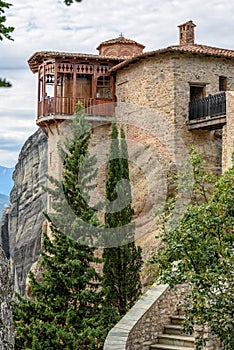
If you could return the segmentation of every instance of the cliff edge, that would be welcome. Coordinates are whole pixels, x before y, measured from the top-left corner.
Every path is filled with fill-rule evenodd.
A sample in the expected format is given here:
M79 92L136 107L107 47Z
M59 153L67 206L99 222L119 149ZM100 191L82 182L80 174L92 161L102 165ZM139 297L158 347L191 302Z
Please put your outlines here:
M27 275L33 263L38 259L41 240L42 225L44 220L43 212L46 208L46 194L42 188L42 184L46 185L47 163L47 139L39 128L25 143L20 153L19 158L14 171L13 176L14 185L10 195L11 206L3 212L2 222L0 224L0 236L6 256L12 260L12 270L14 282L14 289L22 295L25 296L25 284Z

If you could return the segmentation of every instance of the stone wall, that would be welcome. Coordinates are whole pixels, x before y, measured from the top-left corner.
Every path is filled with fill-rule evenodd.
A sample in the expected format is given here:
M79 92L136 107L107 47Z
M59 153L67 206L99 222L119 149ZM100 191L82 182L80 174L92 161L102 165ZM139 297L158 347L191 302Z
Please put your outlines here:
M6 257L0 245L0 350L14 350L14 337L13 322L11 308L12 293L13 291L12 287L12 283L10 275L10 269L9 262Z
M188 287L185 285L178 285L175 290L170 289L167 285L158 285L154 284L143 296L115 326L109 332L104 345L104 350L150 350L150 345L157 343L157 337L163 333L165 325L170 323L170 317L179 313L183 307L183 301L188 291ZM206 350L221 350L221 346L220 343L215 336L210 333L206 326L196 326L194 329L195 344L199 339L208 339L205 346L201 349Z
M234 92L227 92L226 95L226 124L223 128L223 145L222 162L222 166L223 172L233 165L232 159L234 154Z
M156 339L158 335L162 334L165 324L169 323L170 316L175 315L177 312L178 303L186 293L187 287L182 286L176 291L171 290L167 285L153 285L146 293L108 334L104 346L104 350L149 350L151 345Z
M161 139L155 137L156 130L161 130L161 122L151 124L155 117L153 112L148 118L144 118L144 112L140 109L132 113L131 107L124 104L117 103L116 114L116 121L125 128L128 146L133 201L134 215L134 221L136 225L136 244L141 246L143 250L143 258L146 262L150 255L152 247L156 243L155 238L157 226L154 212L156 204L164 203L170 191L169 173L173 171L172 151L170 149L170 143L165 143L162 135ZM97 155L97 162L98 173L96 181L97 185L96 190L91 193L90 205L94 205L100 201L105 202L105 187L107 172L107 166L110 143L110 122L106 122L106 118L94 121L90 118L92 133L90 145L90 153ZM65 121L56 126L52 124L49 131L48 146L48 173L55 177L60 178L61 174L61 161L58 152L58 143L62 144L65 137L69 135L70 131L69 121ZM97 212L101 221L104 217L104 213L101 211ZM169 127L167 130L168 138L173 134ZM143 283L145 286L148 282L145 276ZM48 207L49 212L52 209Z
M175 83L174 89L175 93L175 125L177 136L177 158L181 160L181 149L180 140L182 140L187 149L192 143L201 153L202 157L206 159L209 165L210 169L217 173L220 173L222 168L222 130L218 131L201 130L193 131L188 131L187 127L188 115L188 105L190 97L190 85L204 85L205 92L206 96L219 93L219 76L227 76L227 90L232 90L234 86L234 66L233 61L217 58L189 55L178 55L174 61Z
M130 103L142 107L149 108L155 112L155 119L157 124L157 119L161 120L161 128L157 131L156 135L165 141L168 149L170 147L173 154L173 160L178 168L183 161L190 145L195 145L200 151L202 155L208 162L211 169L218 173L221 173L222 132L202 130L196 131L188 131L187 125L188 117L188 109L190 98L190 85L205 85L206 95L219 93L219 76L227 76L227 89L232 91L234 84L233 62L224 59L177 53L172 55L164 54L142 60L135 64L118 71L116 77L116 93L118 102Z

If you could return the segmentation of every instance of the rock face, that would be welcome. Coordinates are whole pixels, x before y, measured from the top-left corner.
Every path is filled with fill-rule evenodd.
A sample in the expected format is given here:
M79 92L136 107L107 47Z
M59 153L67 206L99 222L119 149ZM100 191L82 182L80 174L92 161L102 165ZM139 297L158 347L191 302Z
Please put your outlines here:
M14 349L14 332L13 327L11 307L12 291L12 285L10 276L10 272L9 263L5 256L5 255L0 245L0 350L9 350Z
M6 253L12 260L12 265L14 281L14 289L22 295L25 296L25 286L26 278L31 266L38 258L41 241L42 226L44 219L43 212L46 208L46 194L41 185L46 185L47 163L47 140L41 130L38 130L26 141L20 153L18 161L13 175L14 185L10 195L11 205L3 214L3 219L0 226L1 237Z

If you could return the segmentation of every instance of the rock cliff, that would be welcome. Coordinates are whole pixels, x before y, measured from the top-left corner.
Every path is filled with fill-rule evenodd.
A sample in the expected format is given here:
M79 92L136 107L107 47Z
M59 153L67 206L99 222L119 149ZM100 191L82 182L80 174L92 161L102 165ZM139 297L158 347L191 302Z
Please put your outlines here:
M41 240L41 234L44 217L42 213L46 208L46 194L42 188L42 184L46 185L47 163L47 140L41 130L37 130L25 143L20 153L19 158L14 171L13 176L14 185L10 197L11 204L9 208L4 211L2 221L0 227L0 231L3 245L6 255L11 257L14 281L14 289L22 295L25 295L25 283L28 272L31 266L38 258Z
M10 275L10 269L8 259L7 261L6 257L0 245L0 350L14 350L14 335L12 317L11 307L12 293L12 285Z

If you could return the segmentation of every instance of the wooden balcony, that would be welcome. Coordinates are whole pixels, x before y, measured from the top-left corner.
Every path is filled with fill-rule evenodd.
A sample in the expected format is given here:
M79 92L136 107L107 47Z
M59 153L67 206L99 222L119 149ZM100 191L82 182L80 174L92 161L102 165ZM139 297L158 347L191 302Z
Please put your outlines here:
M222 127L222 126L226 124L226 93L224 92L219 94L213 95L209 95L208 97L196 100L189 103L189 115L188 128L189 130L204 129L212 130L213 129L218 129Z
M115 109L115 103L110 99L99 99L87 98L89 99L81 98L77 98L75 99L71 97L49 97L38 103L38 115L37 124L48 120L57 119L67 119L74 114L76 104L79 100L84 106L87 116L100 117L104 117L113 116Z

